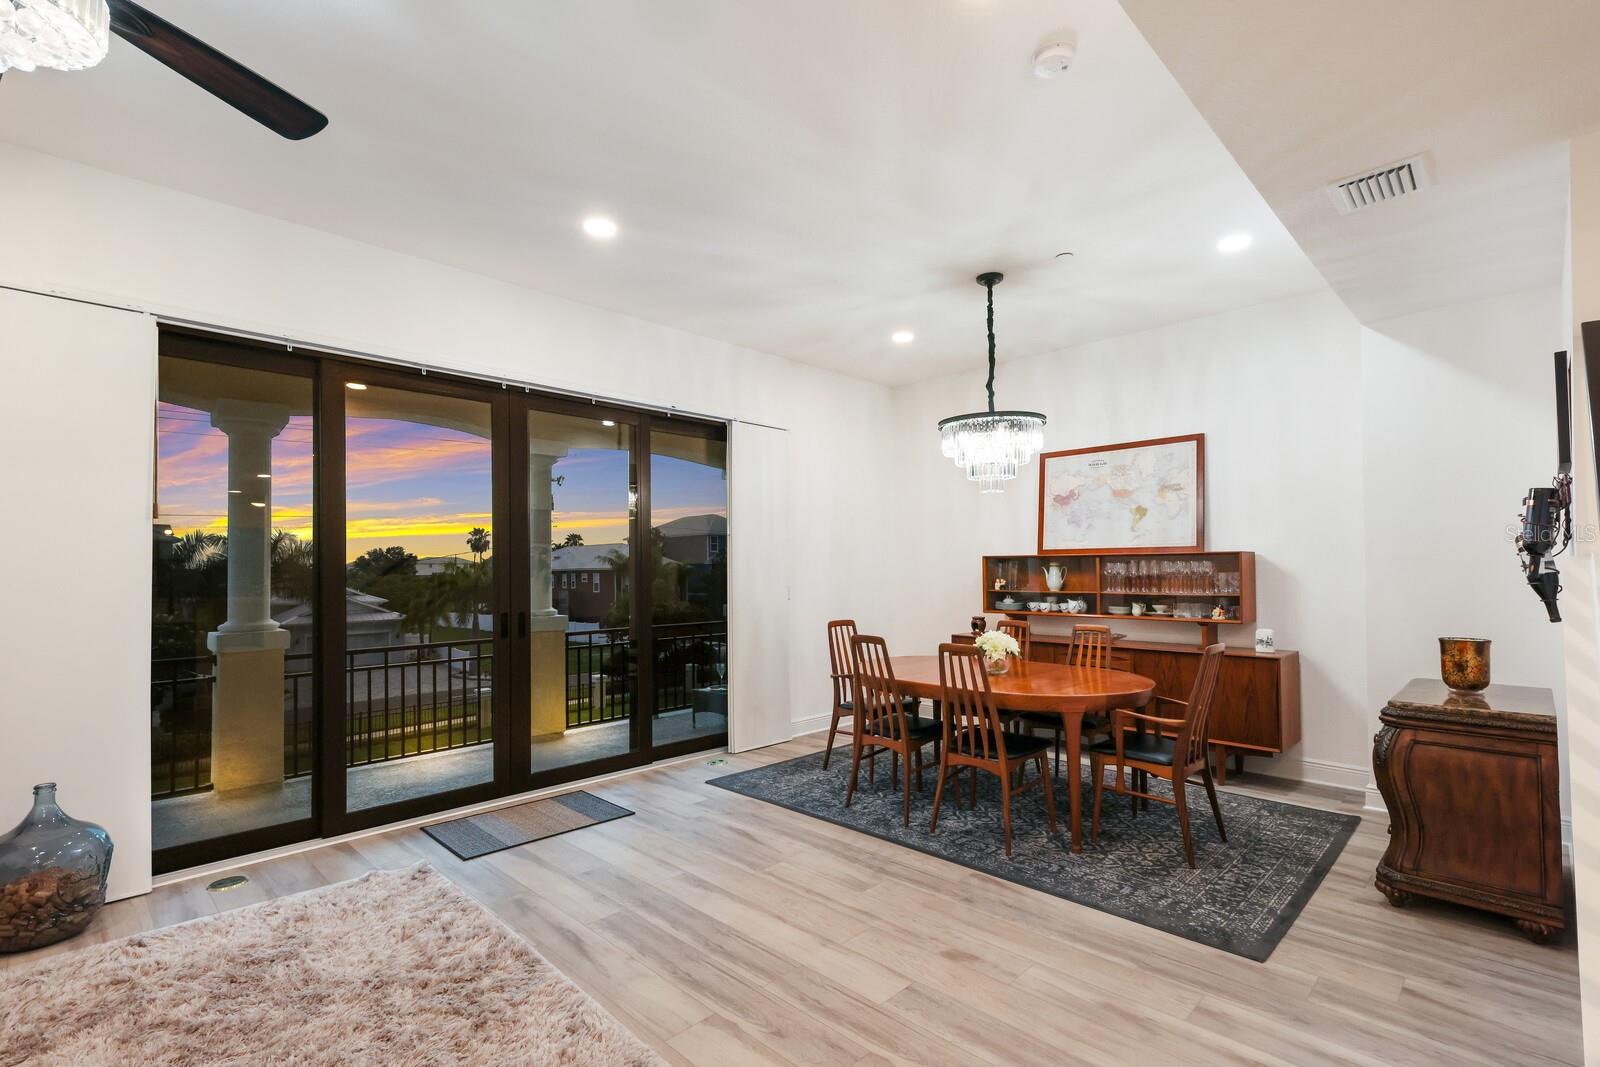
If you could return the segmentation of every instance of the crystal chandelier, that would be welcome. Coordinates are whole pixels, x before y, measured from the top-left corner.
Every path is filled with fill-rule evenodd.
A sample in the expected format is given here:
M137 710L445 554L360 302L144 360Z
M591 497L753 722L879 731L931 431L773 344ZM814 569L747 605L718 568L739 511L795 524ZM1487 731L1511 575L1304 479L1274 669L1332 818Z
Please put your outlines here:
M38 67L69 71L92 67L104 58L108 50L110 15L107 0L0 0L0 75L9 70L31 71Z
M986 272L975 279L986 288L988 295L988 350L987 411L949 417L939 423L943 455L965 470L969 480L978 481L980 493L995 493L1003 490L1005 482L1016 478L1020 468L1042 449L1045 416L1037 412L1009 410L996 411L994 404L995 348L993 288L1004 278L1000 272Z

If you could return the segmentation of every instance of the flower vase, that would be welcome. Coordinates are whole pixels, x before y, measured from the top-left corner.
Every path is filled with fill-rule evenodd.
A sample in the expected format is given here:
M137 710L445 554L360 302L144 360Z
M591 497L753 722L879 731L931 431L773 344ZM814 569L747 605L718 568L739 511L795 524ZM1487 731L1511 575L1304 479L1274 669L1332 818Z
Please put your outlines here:
M35 785L33 807L20 824L0 838L0 953L21 952L64 940L85 931L103 904L113 845L106 831L97 825L70 818L55 802L55 783Z
M1010 655L1003 655L998 657L985 659L985 663L988 674L997 676L1008 673L1010 665Z

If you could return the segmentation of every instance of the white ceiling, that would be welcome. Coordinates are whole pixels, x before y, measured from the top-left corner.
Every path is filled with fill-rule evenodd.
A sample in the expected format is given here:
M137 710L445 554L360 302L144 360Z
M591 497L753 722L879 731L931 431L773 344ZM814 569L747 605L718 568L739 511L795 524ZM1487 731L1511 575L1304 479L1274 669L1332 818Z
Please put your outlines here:
M1321 273L1363 321L1561 282L1567 222L1567 139L1600 123L1600 4L1592 0L1343 0L1337 3L1286 3L1281 0L1123 0L1124 7ZM1339 217L1324 191L1324 185L1421 152L1428 153L1438 185L1413 197Z
M327 131L300 144L280 140L117 40L103 65L85 73L8 74L0 88L0 139L708 336L883 382L901 383L970 367L979 390L984 347L981 269L1004 270L996 315L1002 360L1321 288L1322 280L1114 0L600 0L493 5L343 0L149 0L154 10L310 101L331 117ZM1067 76L1048 82L1031 75L1031 56L1042 39L1065 28L1077 34L1080 59ZM624 232L608 246L584 238L577 223L592 211L615 215ZM1255 236L1243 255L1219 256L1217 238L1237 230ZM892 346L887 337L898 327L916 331L914 345Z

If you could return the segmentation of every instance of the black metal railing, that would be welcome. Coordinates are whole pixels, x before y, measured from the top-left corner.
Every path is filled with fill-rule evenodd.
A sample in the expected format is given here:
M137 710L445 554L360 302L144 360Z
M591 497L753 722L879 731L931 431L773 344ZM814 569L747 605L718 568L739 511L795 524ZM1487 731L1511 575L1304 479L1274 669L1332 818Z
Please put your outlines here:
M428 753L491 743L493 739L493 640L487 637L348 649L345 666L345 762L350 767L400 760ZM216 659L207 655L152 660L152 798L172 797L209 789ZM566 692L568 728L625 720L634 712L637 674L634 644L626 628L566 633ZM693 689L721 681L715 665L726 662L726 624L717 621L655 626L655 714L690 706ZM310 653L286 654L284 682L285 778L310 775L314 764L313 712L315 697Z
M636 705L637 668L634 645L628 628L611 628L567 633L567 724L569 728L628 719ZM726 663L727 638L725 621L661 624L655 625L655 714L690 706L693 689L719 681L715 665Z

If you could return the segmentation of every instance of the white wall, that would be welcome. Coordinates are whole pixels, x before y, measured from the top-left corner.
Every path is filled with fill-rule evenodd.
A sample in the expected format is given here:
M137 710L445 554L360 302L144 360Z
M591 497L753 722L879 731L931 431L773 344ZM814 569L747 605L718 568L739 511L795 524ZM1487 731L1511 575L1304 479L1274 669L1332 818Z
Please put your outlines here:
M1562 567L1567 701L1568 778L1572 784L1572 834L1581 997L1586 1063L1600 1064L1600 783L1600 669L1600 578L1595 539L1578 540L1576 557ZM1583 322L1600 320L1600 135L1600 130L1572 141L1571 160L1569 265L1566 292L1573 353L1582 354L1580 327ZM1574 368L1574 521L1585 531L1595 531L1600 520L1591 426L1596 413L1590 411L1583 358L1576 358Z
M1366 780L1363 558L1359 325L1330 291L1182 323L999 366L996 405L1045 411L1047 451L1194 432L1206 433L1206 542L1219 549L1254 550L1258 561L1258 624L1275 629L1279 646L1301 650L1305 742L1269 770L1360 789ZM1031 465L1002 495L984 496L939 452L935 424L942 417L983 406L983 368L976 354L971 372L895 390L896 420L904 475L899 507L912 517L919 535L906 538L903 561L915 596L895 614L894 638L904 646L948 639L980 607L978 557L982 555L1036 550L1037 466ZM1150 640L1188 640L1199 636L1194 628L1130 621L1117 628ZM1230 644L1252 644L1254 626L1222 629ZM864 605L856 617L865 625L874 612Z
M1430 310L1362 328L1365 475L1368 704L1374 731L1379 708L1410 678L1437 676L1439 636L1471 636L1491 638L1491 673L1495 682L1552 688L1558 710L1565 707L1563 635L1526 584L1512 545L1526 489L1548 484L1556 469L1552 352L1568 347L1558 287ZM1570 779L1563 773L1564 811Z
M882 466L860 457L883 455L889 441L887 388L557 298L0 143L0 189L14 209L6 212L0 285L66 293L229 327L295 337L306 344L340 347L646 403L766 423L789 429L794 479L780 488L793 515L792 596L787 613L769 623L789 627L791 715L808 728L831 707L823 626L847 597L878 577L888 546ZM147 464L152 440L148 382L154 371L154 347L115 374L76 373L70 393L58 393L62 426L97 437L98 449ZM144 616L140 625L100 638L133 644L143 656L148 650L148 576L141 570L90 572L53 567L52 601L76 604L75 627L104 610ZM121 713L113 703L77 707L59 723L63 733L80 738L83 770L128 780L115 803L148 818L147 767L128 779L129 751L104 727ZM88 526L120 531L129 520L109 509L84 508L81 478L35 482L29 515L69 513ZM28 610L11 610L0 628L5 646L25 650L37 645ZM138 671L119 675L126 707L148 705ZM9 750L0 746L0 782L20 773ZM33 455L39 444L4 437L15 455ZM39 553L31 547L5 556L21 567ZM3 353L9 370L27 357L8 344ZM76 356L62 358L69 373L80 367ZM138 391L125 388L130 374L143 384ZM40 402L22 390L18 403ZM83 411L115 413L103 421Z
M115 844L108 894L113 900L147 891L150 883L149 758L151 422L155 398L156 324L146 316L38 296L0 290L0 355L7 382L0 394L0 454L6 455L3 496L9 511L0 525L0 558L9 561L1 642L11 656L0 717L0 831L7 830L27 811L32 784L55 780L63 811L104 826Z

